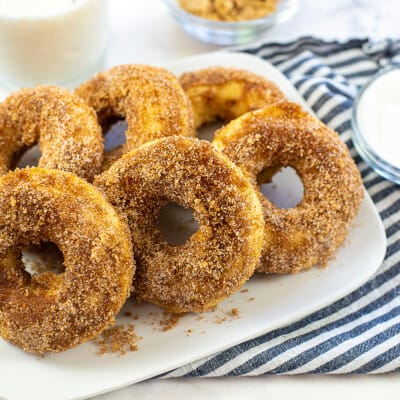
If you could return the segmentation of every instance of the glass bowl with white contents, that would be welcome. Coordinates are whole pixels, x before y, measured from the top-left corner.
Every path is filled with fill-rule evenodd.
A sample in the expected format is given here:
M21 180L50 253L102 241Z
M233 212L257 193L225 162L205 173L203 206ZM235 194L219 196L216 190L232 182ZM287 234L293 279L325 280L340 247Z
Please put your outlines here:
M240 21L222 21L200 17L184 10L179 0L164 0L170 14L181 27L191 35L200 40L208 43L220 45L239 45L248 43L253 41L261 35L268 29L277 24L287 20L295 14L299 7L299 0L279 0L276 5L276 10L262 18L252 19Z
M391 66L378 73L362 88L353 105L352 119L353 137L353 141L356 148L361 157L379 174L385 178L394 182L400 185L400 66Z

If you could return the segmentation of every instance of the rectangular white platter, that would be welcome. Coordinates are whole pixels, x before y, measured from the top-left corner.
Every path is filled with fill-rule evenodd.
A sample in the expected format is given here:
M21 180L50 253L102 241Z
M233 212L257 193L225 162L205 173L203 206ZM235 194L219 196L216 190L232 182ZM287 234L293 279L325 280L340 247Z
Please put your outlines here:
M137 334L143 337L136 352L130 352L121 357L113 354L99 356L95 344L87 343L64 353L37 358L0 339L0 399L15 400L52 400L83 399L120 388L149 378L222 350L294 321L342 297L365 282L380 266L386 250L386 239L381 221L370 198L366 195L354 225L345 243L337 252L326 269L313 268L309 271L289 276L255 276L245 285L246 293L240 292L220 304L216 311L205 314L203 320L194 314L182 317L175 328L164 332L158 322L164 317L159 309L149 305L135 305L129 302L123 311L130 310L140 317L135 321L122 315L118 318L120 323L134 323ZM274 67L258 58L247 55L231 53L215 53L181 60L166 67L176 74L214 65L247 69L274 81L290 100L306 105L289 81ZM229 311L236 307L241 315L235 318ZM192 331L191 335L187 334L188 329Z

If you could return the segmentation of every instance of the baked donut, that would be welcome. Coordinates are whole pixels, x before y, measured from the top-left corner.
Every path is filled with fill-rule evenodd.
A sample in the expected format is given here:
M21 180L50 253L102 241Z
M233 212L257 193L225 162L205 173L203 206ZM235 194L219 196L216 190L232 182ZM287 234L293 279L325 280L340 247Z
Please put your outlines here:
M13 167L20 156L28 148L38 143L41 151L39 166L52 169L58 169L73 173L89 181L99 172L103 157L103 141L100 128L94 110L77 97L67 90L52 86L38 86L34 88L22 89L10 95L0 106L0 175L4 174Z
M247 112L261 108L267 105L278 101L285 100L285 97L275 84L258 75L248 71L239 69L219 67L211 67L200 70L185 73L180 76L179 80L186 94L191 102L194 113L195 127L198 128L204 124L220 120L227 122L240 116Z
M104 132L116 121L120 119L127 119L126 142L118 151L122 154L149 141L166 136L177 135L194 136L193 115L189 102L176 77L165 69L146 65L120 65L98 74L75 90L76 94L94 108Z
M206 311L234 292L253 274L262 250L264 226L261 206L255 190L239 169L228 158L217 152L210 143L181 136L174 136L150 142L126 154L101 175L96 177L95 183L105 194L111 203L123 214L127 216L137 263L137 271L135 279L135 291L137 298L156 304L174 313ZM157 226L158 217L161 207L169 203L176 203L185 208L191 208L200 228L181 246L170 245L163 239Z
M109 151L105 152L103 162L101 168L102 172L103 172L109 169L113 163L123 156L125 150L123 145L121 145Z
M94 187L72 174L60 171L37 168L28 168L11 172L0 178L0 336L32 353L58 352L69 349L94 337L115 321L115 316L122 306L131 290L134 265L129 229L114 209ZM57 275L50 271L31 275L25 271L20 257L23 246L51 242L57 245L64 257L65 272Z
M303 111L299 105L287 102L282 102L244 115L217 131L213 144L244 171L254 185L262 183L257 181L257 176L264 170L290 166L295 169L302 181L304 188L304 195L302 200L296 207L288 209L279 209L260 193L265 222L265 244L258 271L269 273L291 273L306 269L316 264L325 265L329 258L343 241L363 199L363 187L359 172L346 147L337 134L315 118Z

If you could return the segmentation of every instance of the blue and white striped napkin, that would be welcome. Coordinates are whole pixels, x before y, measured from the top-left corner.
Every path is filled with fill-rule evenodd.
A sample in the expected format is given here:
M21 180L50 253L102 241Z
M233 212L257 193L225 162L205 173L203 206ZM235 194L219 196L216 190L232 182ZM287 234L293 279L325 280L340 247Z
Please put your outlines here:
M254 48L241 49L242 51L256 55L272 63L286 75L321 120L339 133L348 146L361 172L365 186L374 201L384 223L388 241L385 261L371 280L347 296L305 318L222 352L172 371L162 377L201 377L274 374L332 373L373 373L400 372L400 187L380 177L362 161L356 152L351 140L351 108L354 97L361 86L382 67L392 63L400 63L400 41L389 40L373 43L367 40L351 40L345 43L327 42L307 37L291 43L280 43L264 44Z

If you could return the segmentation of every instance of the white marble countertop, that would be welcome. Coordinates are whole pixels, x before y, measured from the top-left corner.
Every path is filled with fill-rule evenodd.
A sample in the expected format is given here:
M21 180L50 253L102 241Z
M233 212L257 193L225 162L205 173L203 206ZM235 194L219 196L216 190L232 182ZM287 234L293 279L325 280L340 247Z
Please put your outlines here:
M383 394L386 399L400 399L400 386L398 376L386 376L376 377L276 377L200 379L154 380L138 384L97 398L102 400L147 399L199 399L212 398L236 400L248 397L259 399L269 397L287 399L296 391L296 399L321 397L328 399L351 396L358 398L361 392L363 399L375 398ZM208 52L221 48L199 42L184 33L167 14L160 0L112 0L110 4L110 44L105 66L127 62L134 62L160 64L182 57ZM385 37L400 37L400 0L377 1L373 0L328 0L322 1L300 0L300 12L289 21L268 31L261 40L284 41L307 35L312 35L324 38L344 40L351 37L369 37L378 39Z

